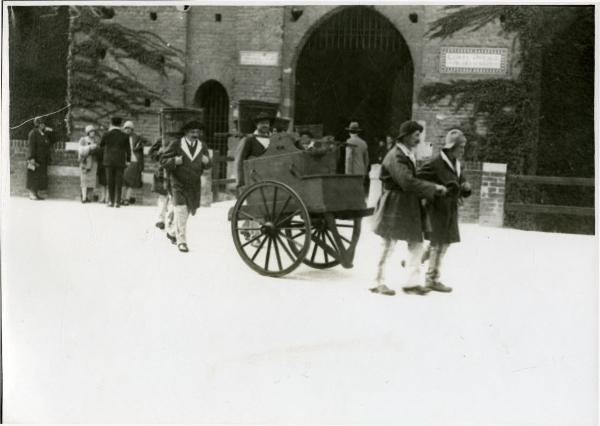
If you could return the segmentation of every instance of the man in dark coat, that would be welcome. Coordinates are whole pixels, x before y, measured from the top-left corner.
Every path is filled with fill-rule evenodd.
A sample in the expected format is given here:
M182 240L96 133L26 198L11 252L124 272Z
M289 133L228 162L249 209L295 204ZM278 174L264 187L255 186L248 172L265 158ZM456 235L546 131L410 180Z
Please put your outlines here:
M108 207L120 207L121 202L120 197L123 184L123 173L131 158L131 150L128 137L120 128L123 120L119 117L113 117L108 131L103 136L99 145L103 151L103 163L106 173L106 177L108 188L109 198Z
M255 132L244 137L240 142L238 151L235 159L237 174L237 187L239 188L244 185L243 164L244 160L253 157L258 157L264 154L270 143L271 129L274 119L276 118L265 112L261 112L255 117L254 121L256 128Z
M182 252L188 252L186 233L187 220L190 214L194 215L200 205L201 187L201 178L203 171L211 167L211 161L207 146L204 140L204 127L202 123L194 120L185 124L182 129L183 137L169 144L160 159L160 164L168 171L174 212L174 236L172 229L167 231L167 235L172 242L175 238L178 249Z
M28 136L29 152L27 164L27 173L26 186L30 193L29 198L33 200L42 200L43 198L38 193L38 191L47 189L48 183L48 165L50 161L52 138L52 129L46 126L44 120L40 117L34 118L34 128L29 132Z
M442 292L448 292L452 291L451 287L446 286L439 281L442 260L450 244L460 241L458 222L458 207L460 198L471 196L471 187L466 181L462 172L460 160L464 154L466 139L463 133L457 129L453 129L446 134L445 144L441 152L423 165L417 173L417 177L448 188L448 193L446 197L440 197L428 202L426 206L428 218L431 228L427 236L430 241L429 254L429 263L426 278L426 285L429 289Z
M443 196L447 191L444 186L421 180L416 177L416 160L413 149L420 142L420 133L424 128L413 120L402 123L396 145L386 155L382 163L380 178L382 182L383 192L377 204L374 219L374 232L383 238L383 251L378 265L377 286L369 290L373 292L391 296L396 293L387 287L384 280L384 271L387 260L391 254L397 240L407 241L409 256L407 267L408 277L403 290L407 293L412 293L422 295L430 291L420 284L420 264L423 247L423 236L425 221L421 199L433 200L437 196Z

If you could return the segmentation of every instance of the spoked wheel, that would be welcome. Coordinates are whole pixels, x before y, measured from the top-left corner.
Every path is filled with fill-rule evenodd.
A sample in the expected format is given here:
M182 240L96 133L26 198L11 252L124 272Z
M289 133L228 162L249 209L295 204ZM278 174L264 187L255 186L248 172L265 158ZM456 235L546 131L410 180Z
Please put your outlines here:
M323 214L315 217L311 217L311 235L312 247L307 253L303 261L307 265L317 269L324 269L331 268L340 264L345 257L349 257L350 265L354 256L354 251L360 235L361 227L361 218L357 218L348 220L333 218L336 230L339 238L336 238ZM336 245L336 240L340 242ZM341 250L338 244L341 244Z
M233 240L237 250L245 263L258 273L269 276L283 276L297 268L306 255L310 244L310 218L305 204L293 189L282 183L270 181L264 181L253 185L246 189L238 199L232 212L231 223Z

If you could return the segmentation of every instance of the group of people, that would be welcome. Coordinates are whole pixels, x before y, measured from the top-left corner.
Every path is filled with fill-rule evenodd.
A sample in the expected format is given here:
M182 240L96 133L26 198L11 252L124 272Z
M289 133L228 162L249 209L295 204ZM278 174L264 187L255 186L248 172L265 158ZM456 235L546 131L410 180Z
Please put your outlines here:
M447 133L444 145L438 154L418 168L414 149L420 141L420 135L424 128L418 122L408 121L402 124L394 147L385 155L381 168L382 194L378 201L374 216L374 232L382 238L382 247L376 279L376 286L370 289L372 292L384 295L394 295L395 291L387 286L384 269L397 241L407 241L408 257L406 264L407 276L403 291L410 294L424 295L431 291L450 292L452 288L443 284L440 279L443 259L450 244L460 241L458 225L458 207L463 197L469 197L472 191L462 172L460 160L463 156L467 140L462 131L454 128ZM428 265L424 284L421 278L421 264L428 260ZM429 240L429 247L424 249L424 240Z
M128 120L124 124L121 117L113 117L108 131L101 138L95 126L91 125L86 126L84 136L80 138L78 156L80 168L81 196L81 203L91 202L96 185L100 187L99 202L106 202L109 207L127 206L136 200L132 195L132 189L143 187L142 174L144 166L144 147L147 143L146 139L135 133L133 122Z
M403 288L406 293L424 295L431 291L449 292L453 289L440 282L442 262L450 244L459 242L458 207L462 199L471 195L471 188L461 169L461 161L467 141L462 131L454 129L447 133L444 145L438 154L418 167L414 149L419 142L423 127L415 121L406 121L400 127L399 133L381 160L380 178L383 189L374 212L374 232L382 238L382 248L374 287L369 289L374 293L393 296L396 292L389 287L385 277L386 265L398 241L406 241L408 250L407 279ZM195 214L200 205L201 176L212 165L202 123L193 119L181 128L182 139L170 141L157 140L148 153L159 165L154 174L152 189L158 196L159 215L156 225L181 252L188 252L186 233L189 216ZM81 200L85 203L98 182L107 192L103 197L111 208L126 205L131 201L131 189L141 187L146 140L135 133L133 122L127 120L123 126L121 117L112 117L109 130L100 138L94 126L89 125L79 143L79 159L81 170ZM39 117L34 120L35 127L29 134L30 151L28 161L27 185L32 199L43 199L37 192L47 187L47 165L49 161L52 130ZM275 118L262 112L254 120L256 130L242 139L236 157L238 188L244 185L243 163L246 159L263 155L269 146L272 125ZM349 137L346 142L345 173L367 176L370 165L367 143L360 137L361 128L357 122L351 122L348 127ZM306 149L312 142L312 134L304 130L296 147ZM421 277L421 264L428 261L424 283ZM423 246L425 239L429 241L428 247Z

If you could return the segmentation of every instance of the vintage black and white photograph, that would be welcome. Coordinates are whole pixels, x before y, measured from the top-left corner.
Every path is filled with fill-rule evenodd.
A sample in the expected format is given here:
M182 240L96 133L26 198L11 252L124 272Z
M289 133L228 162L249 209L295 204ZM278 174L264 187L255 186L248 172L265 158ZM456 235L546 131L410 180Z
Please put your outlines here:
M44 1L2 1L2 124L1 157L2 423L325 424L593 426L598 424L598 243L596 235L595 50L596 10L593 2L537 3L332 2Z

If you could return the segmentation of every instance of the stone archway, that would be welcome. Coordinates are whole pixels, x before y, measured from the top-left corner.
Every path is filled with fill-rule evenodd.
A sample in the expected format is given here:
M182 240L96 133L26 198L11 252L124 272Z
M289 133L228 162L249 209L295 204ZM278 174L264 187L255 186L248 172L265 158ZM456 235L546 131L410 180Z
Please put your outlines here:
M395 134L401 122L410 118L412 113L413 81L414 67L408 47L400 32L384 15L368 6L352 6L343 8L318 23L302 47L295 68L295 90L294 121L296 125L323 124L324 134L330 134L341 140L348 136L344 129L350 120L358 120L364 130L364 137L369 143L374 155L376 139L387 134Z

